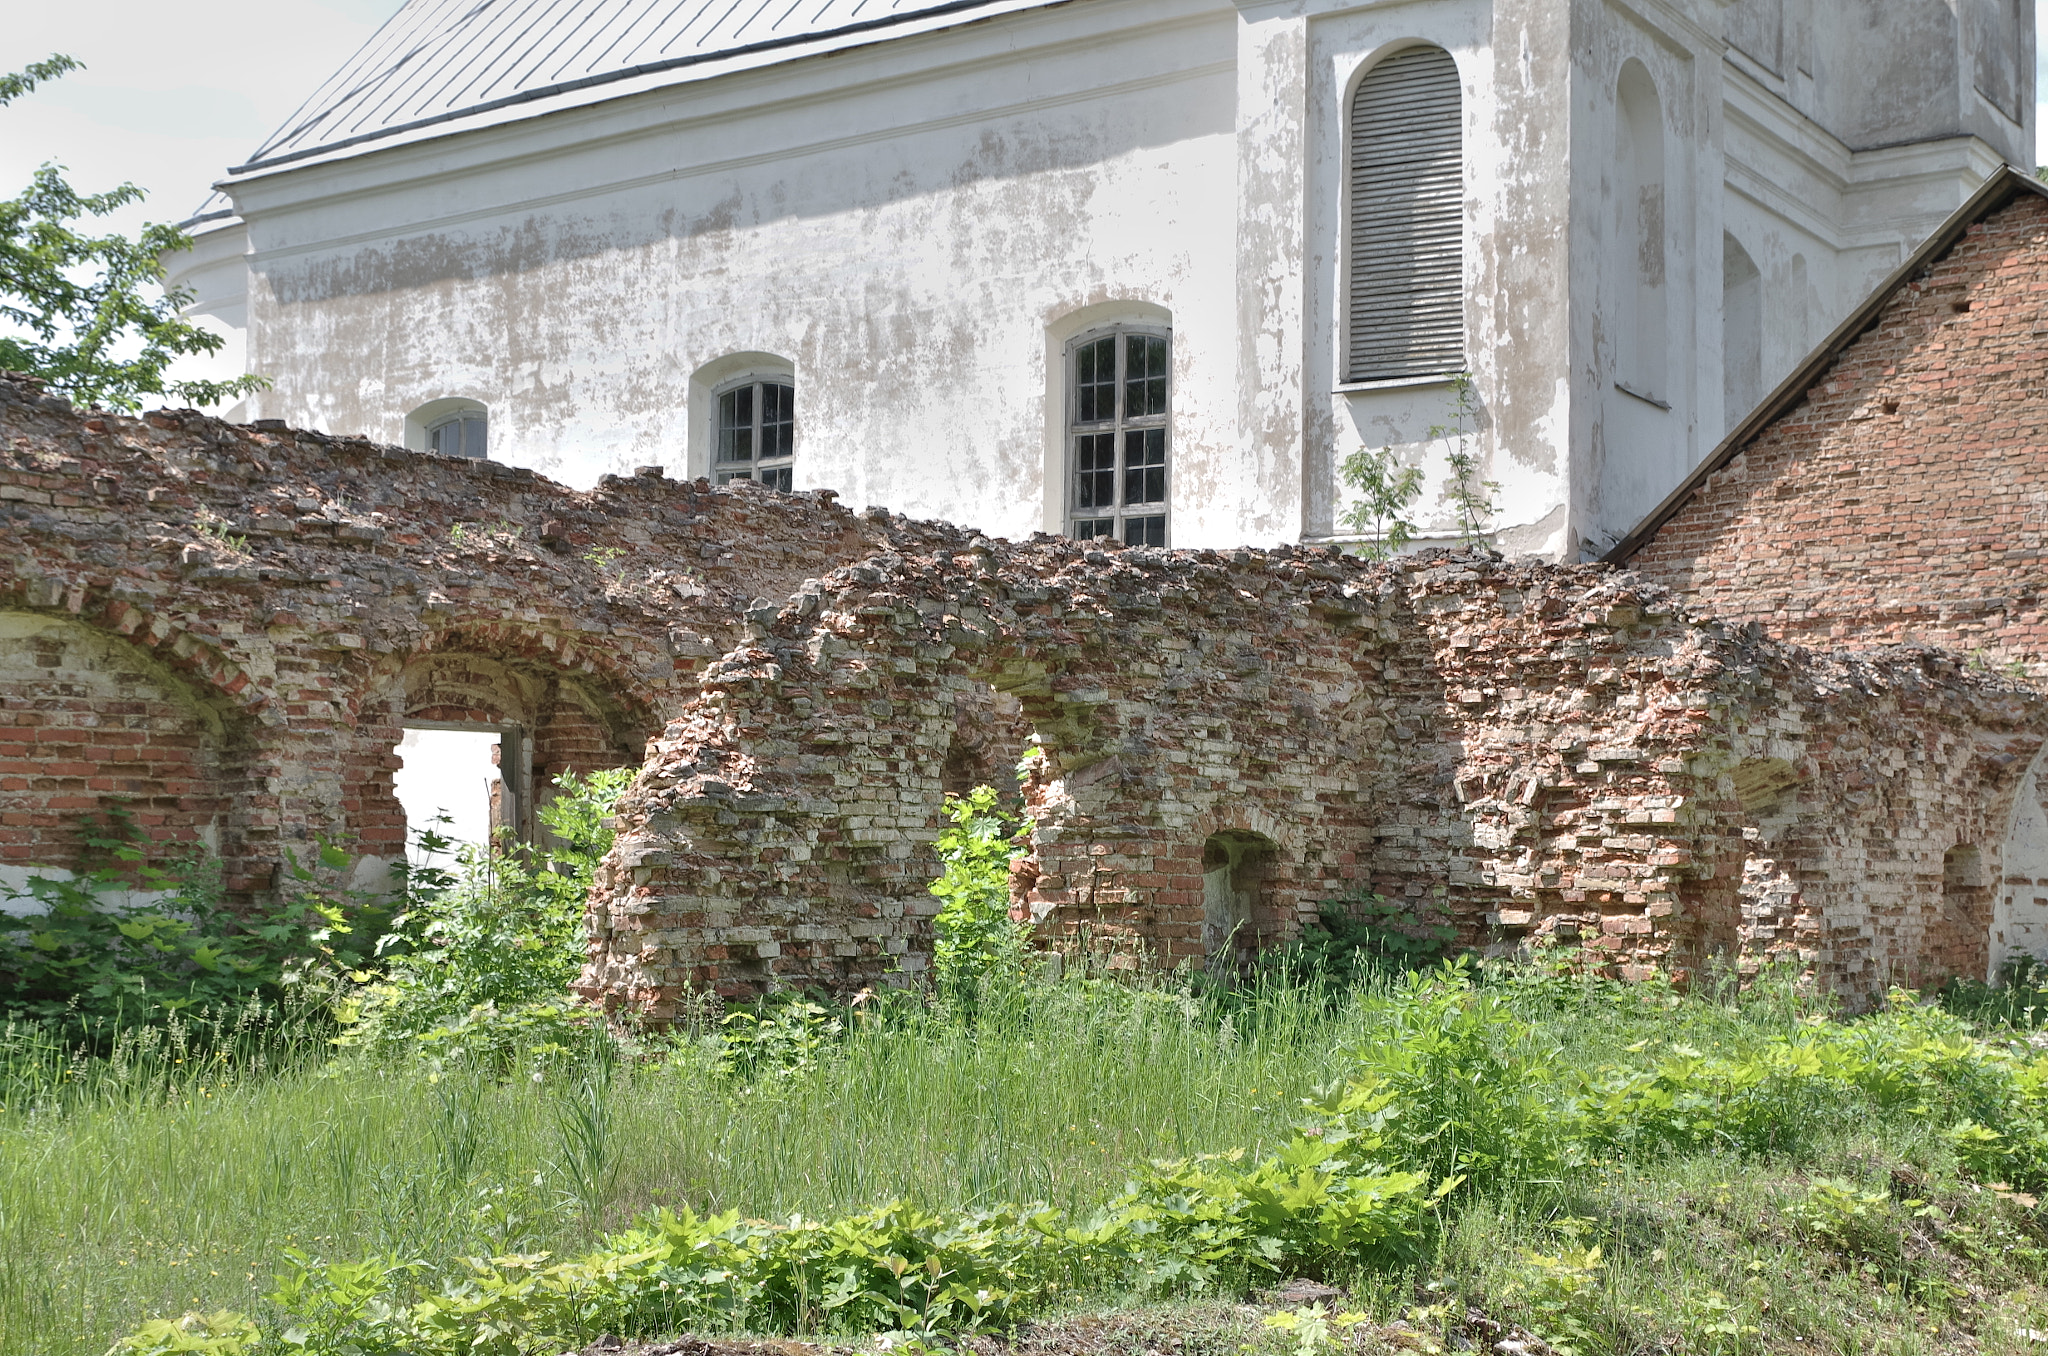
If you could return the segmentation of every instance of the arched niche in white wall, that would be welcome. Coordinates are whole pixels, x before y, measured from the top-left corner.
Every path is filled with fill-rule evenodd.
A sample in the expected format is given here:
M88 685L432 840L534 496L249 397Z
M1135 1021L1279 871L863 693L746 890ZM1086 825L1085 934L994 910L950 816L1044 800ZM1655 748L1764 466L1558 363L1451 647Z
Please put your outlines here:
M441 452L445 454L478 457L487 456L490 436L488 408L482 401L468 397L447 397L426 402L406 415L404 429L405 445L414 452Z
M1063 534L1067 527L1071 471L1068 445L1073 394L1068 356L1072 342L1089 332L1123 326L1157 330L1171 335L1173 320L1169 307L1146 299L1127 298L1088 303L1057 313L1045 325L1045 396L1044 531ZM1178 368L1178 345L1171 362ZM1177 370L1172 385L1179 386Z
M1723 233L1723 348L1724 430L1732 430L1757 404L1763 393L1763 290L1761 273L1749 254L1732 234Z
M792 387L796 385L795 363L790 359L765 351L738 351L705 362L692 373L688 385L688 430L686 478L715 477L714 459L716 451L720 394L747 382L771 382ZM799 415L794 432L798 470L801 465L802 423Z
M1617 85L1616 132L1616 246L1611 258L1617 273L1615 370L1617 383L1630 393L1652 401L1669 403L1667 280L1666 149L1661 101L1654 80L1642 62L1632 59L1624 64Z
M2026 773L2016 792L2004 844L1998 860L1999 876L1992 884L1992 912L1987 951L1987 981L1995 981L2007 963L2022 956L2048 960L2048 750L2043 750Z

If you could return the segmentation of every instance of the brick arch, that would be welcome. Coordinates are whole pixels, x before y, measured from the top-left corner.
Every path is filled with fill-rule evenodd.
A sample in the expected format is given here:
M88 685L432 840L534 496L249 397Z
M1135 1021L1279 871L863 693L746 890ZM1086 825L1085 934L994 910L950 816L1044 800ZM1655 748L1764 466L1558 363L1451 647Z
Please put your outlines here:
M538 809L553 794L548 783L562 771L588 772L639 763L649 720L644 701L603 685L615 666L583 661L588 655L553 633L527 633L524 643L515 643L502 631L459 628L437 634L436 641L385 661L355 695L356 717L346 758L351 797L348 831L360 851L387 862L403 851L407 826L392 785L401 760L394 751L407 725L454 725L501 730L508 740L503 774L512 790L513 826L523 839L539 835Z
M69 611L0 608L0 865L17 871L32 867L72 868L81 860L80 822L119 805L160 849L202 847L235 865L244 856L231 803L248 782L252 716L223 693L199 683L152 650Z
M1015 697L1046 755L1024 785L1027 809L1039 826L1031 854L1012 879L1019 905L1049 930L1102 926L1134 936L1165 964L1203 961L1199 816L1260 826L1301 874L1283 913L1318 895L1332 861L1354 858L1366 811L1309 794L1315 785L1344 778L1340 755L1300 746L1301 712L1351 694L1358 678L1336 637L1354 611L1340 604L1298 619L1225 582L1232 570L1220 557L1137 551L1118 582L1130 595L1104 600L1100 561L1087 561L1089 577L1046 587L989 569L994 554L976 549L907 563L883 558L816 582L704 674L701 695L669 724L624 809L627 829L592 898L592 961L581 987L663 1018L688 985L742 995L789 982L845 987L919 973L929 947L939 808L961 700L984 685ZM1083 565L1079 543L1033 543L1034 567ZM1152 592L1170 590L1203 619L1169 618ZM1344 854L1309 849L1318 830L1346 840ZM1151 751L1201 747L1202 769ZM1262 931L1278 938L1294 925L1276 916ZM1281 754L1286 770L1273 777L1265 750Z
M59 615L107 632L155 655L164 665L200 681L227 702L255 711L268 704L268 694L223 650L217 640L184 627L173 615L116 594L112 586L89 580L72 580L57 576L19 575L0 580L0 607Z

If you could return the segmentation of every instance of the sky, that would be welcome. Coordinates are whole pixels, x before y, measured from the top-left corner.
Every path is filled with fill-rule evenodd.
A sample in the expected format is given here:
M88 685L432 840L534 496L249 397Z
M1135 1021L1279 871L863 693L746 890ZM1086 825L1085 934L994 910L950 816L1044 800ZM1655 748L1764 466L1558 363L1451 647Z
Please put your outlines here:
M188 0L172 6L153 0L45 0L15 5L0 30L0 70L17 70L56 51L69 54L87 65L0 111L0 193L12 194L45 159L68 165L73 186L90 191L132 181L149 192L147 201L108 222L130 232L146 220L183 220L206 198L210 184L229 165L240 162L397 9L401 0ZM2036 0L2037 21L2048 19L2048 0ZM2037 67L2037 107L2045 68Z

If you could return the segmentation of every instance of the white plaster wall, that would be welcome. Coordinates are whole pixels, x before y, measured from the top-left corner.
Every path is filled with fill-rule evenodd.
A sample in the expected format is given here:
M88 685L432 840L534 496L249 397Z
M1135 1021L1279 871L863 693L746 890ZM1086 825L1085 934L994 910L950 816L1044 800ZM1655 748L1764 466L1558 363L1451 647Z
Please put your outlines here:
M490 407L492 454L578 484L644 464L701 474L710 404L697 375L738 354L796 376L798 484L1012 536L1061 526L1066 472L1060 343L1081 318L1171 318L1175 339L1171 540L1185 546L1329 538L1344 505L1335 463L1355 447L1392 445L1429 477L1416 512L1426 542L1454 536L1442 446L1424 434L1450 414L1444 385L1340 389L1344 99L1362 65L1402 41L1430 41L1452 52L1466 90L1468 340L1485 477L1499 484L1495 540L1506 550L1568 557L1624 534L1716 443L1737 413L1723 408L1720 237L1733 232L1763 275L1762 387L1767 391L2007 154L2031 164L2032 127L1985 112L2004 66L1971 47L1999 37L1937 0L1858 0L1854 41L1798 0L1094 0L1004 13L978 22L558 107L537 118L511 113L232 180L247 230L247 364L277 383L247 413L401 442L407 413L432 400L474 399ZM1615 85L1629 59L1651 71L1665 121L1667 412L1615 391ZM223 230L183 267L205 295L194 311L233 328L235 241ZM1875 52L1905 72L1879 99L1857 92Z
M1455 539L1459 530L1449 497L1448 439L1430 439L1428 429L1454 424L1454 393L1445 381L1349 384L1342 380L1349 107L1360 76L1391 50L1422 41L1449 51L1460 73L1466 166L1467 359L1479 402L1470 445L1483 456L1483 477L1498 483L1496 536L1508 550L1558 554L1568 548L1564 509L1568 496L1566 323L1569 293L1560 250L1568 192L1561 81L1544 78L1544 68L1563 64L1563 25L1527 5L1454 0L1366 9L1338 8L1312 16L1309 36L1306 351L1302 372L1307 410L1305 536L1348 536L1341 520L1354 495L1340 483L1337 465L1357 448L1393 446L1403 463L1424 470L1424 488L1411 513L1422 543Z
M239 217L202 223L190 231L194 247L163 259L169 285L185 289L190 295L180 314L223 339L222 347L210 355L187 355L174 361L165 374L172 380L229 381L249 371L246 347L248 278L247 231ZM248 417L246 401L237 400L207 411L235 421Z
M472 397L491 408L493 455L578 484L646 463L689 474L688 379L702 364L742 349L787 358L797 377L797 487L831 486L846 498L1018 535L1056 523L1057 488L1046 486L1047 329L1078 308L1125 301L1165 307L1175 326L1174 540L1183 545L1291 537L1250 502L1236 453L1233 236L1232 11L1202 4L1113 1L1088 11L1052 10L1009 18L1009 40L986 24L562 115L557 144L537 146L521 127L403 149L378 166L362 159L249 183L238 191L254 243L251 359L277 386L255 402L262 415L398 441L405 412L434 397ZM1122 7L1131 28L1104 34L1103 12ZM776 99L732 86L750 81L776 85Z
M2008 962L2022 955L2048 961L2048 785L2044 785L2044 763L2048 763L2046 753L2030 768L2016 794L2011 822L2000 858L2002 875L1995 888L1986 980L1995 980Z

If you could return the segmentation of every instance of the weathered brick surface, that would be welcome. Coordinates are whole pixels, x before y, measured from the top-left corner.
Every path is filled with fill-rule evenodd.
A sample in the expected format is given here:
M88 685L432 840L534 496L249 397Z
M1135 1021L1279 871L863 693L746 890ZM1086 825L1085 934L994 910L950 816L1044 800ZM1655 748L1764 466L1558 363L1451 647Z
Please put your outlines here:
M1851 342L1798 406L1777 419L1708 481L1627 563L1725 618L1757 621L1779 636L1822 648L1921 643L1982 652L1991 663L2023 662L2037 676L2048 672L2048 521L2042 487L2048 480L2048 202L2025 192L1975 225L1944 255L1892 297L1873 327Z
M1608 571L1433 554L1381 566L1318 551L1111 551L1046 537L1016 546L811 497L628 477L579 494L514 469L164 411L141 419L81 416L17 381L0 385L0 867L65 862L71 813L127 795L163 836L215 840L241 892L269 889L281 861L324 833L395 855L403 822L390 790L396 742L406 720L515 725L537 773L650 759L622 806L622 836L593 897L588 993L665 1016L694 984L740 994L776 984L903 982L926 964L941 793L1002 775L1024 724L1046 750L1025 789L1040 830L1013 877L1017 903L1053 932L1105 928L1141 941L1169 963L1204 963L1234 909L1245 950L1293 934L1322 900L1365 887L1451 921L1476 944L1557 936L1619 973L1789 952L1847 994L1984 967L1987 882L1999 879L2002 828L2048 722L2043 698L1928 649L1826 659L1692 613L1662 587Z
M386 860L400 852L405 821L391 791L401 725L412 720L513 725L528 734L536 786L563 769L638 764L648 736L694 692L694 671L738 640L754 598L786 596L806 578L874 552L968 539L958 529L848 511L825 497L615 476L593 493L575 493L520 469L170 411L134 418L80 414L20 379L0 379L0 713L0 865L69 865L77 816L122 796L160 837L217 843L237 892L269 889L285 855L329 834Z
M1255 943L1291 936L1320 901L1363 886L1454 922L1469 942L1510 943L1537 933L1575 941L1618 973L1789 951L1846 994L1983 966L1983 927L1943 909L1942 856L1959 842L1989 849L2048 714L2038 698L1925 651L1825 660L1690 616L1665 590L1591 567L1515 566L1438 554L1377 566L1319 551L1107 552L1046 538L875 560L812 583L703 676L703 693L666 729L622 810L623 835L595 893L589 993L665 1017L694 985L747 994L776 983L864 984L919 970L928 946L941 779L960 726L954 703L986 684L1015 697L1046 753L1025 790L1039 830L1012 884L1047 929L1123 928L1171 963L1204 958L1204 847L1218 838L1263 845L1249 921Z

